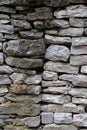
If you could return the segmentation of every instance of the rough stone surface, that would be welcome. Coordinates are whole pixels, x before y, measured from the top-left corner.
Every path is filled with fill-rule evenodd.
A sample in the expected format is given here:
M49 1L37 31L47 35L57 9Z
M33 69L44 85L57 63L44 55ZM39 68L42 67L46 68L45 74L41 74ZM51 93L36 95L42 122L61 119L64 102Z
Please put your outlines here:
M41 118L42 124L49 124L53 123L53 113L49 112L50 113L42 112L41 114Z
M0 24L0 33L13 34L14 30L12 29L14 29L12 25L6 25Z
M57 73L49 71L44 71L43 74L43 79L46 80L57 80L58 78L58 77Z
M71 124L72 122L72 114L70 113L55 113L54 116L54 123L59 124Z
M46 63L44 66L45 71L46 70L58 72L63 72L67 73L76 74L78 73L78 67L74 66L69 66L71 65L66 63L56 62L49 61L47 62Z
M41 19L39 20L48 19L52 19L53 16L50 8L46 7L41 7L43 8L36 8L35 11L36 12L30 13L27 14L27 18L29 21L34 20L36 20ZM42 14L43 14L43 15L42 16Z
M3 53L0 52L0 65L2 65L4 61Z
M64 46L56 45L50 45L47 49L46 51L45 58L53 61L67 61L70 55L70 53L69 49Z
M87 45L87 37L80 37L76 38L72 38L72 46L83 46Z
M45 38L46 44L70 44L71 42L71 38L69 37L58 37L47 35L45 35Z

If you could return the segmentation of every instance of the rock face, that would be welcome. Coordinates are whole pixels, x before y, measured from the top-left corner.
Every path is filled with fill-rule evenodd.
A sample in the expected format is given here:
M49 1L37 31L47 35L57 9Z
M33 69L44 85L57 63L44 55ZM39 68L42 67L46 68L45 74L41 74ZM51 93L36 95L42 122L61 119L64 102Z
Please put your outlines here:
M87 66L87 0L0 0L0 130L87 130Z

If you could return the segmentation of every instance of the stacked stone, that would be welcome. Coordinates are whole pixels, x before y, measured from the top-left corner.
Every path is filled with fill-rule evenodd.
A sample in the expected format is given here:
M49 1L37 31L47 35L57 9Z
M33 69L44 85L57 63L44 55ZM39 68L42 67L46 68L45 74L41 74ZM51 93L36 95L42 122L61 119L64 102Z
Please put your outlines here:
M46 1L46 5L51 6L58 7L53 10L54 16L52 20L46 20L45 23L45 43L47 47L45 55L46 63L45 61L44 68L42 86L42 93L41 118L43 129L44 130L86 130L87 128L87 113L86 115L87 109L86 107L87 103L87 88L86 90L87 84L87 30L87 6L78 4L79 5L71 5L64 8L59 8L58 1L53 2L52 0L50 4L49 5ZM80 2L75 2L78 3L83 1L78 1ZM74 1L71 2L74 3Z
M50 9L45 7L41 8L35 8L40 5L42 5L41 1L39 1L35 3L35 0L31 1L19 0L1 0L0 3L0 130L40 130L40 106L41 98L40 94L41 90L41 82L42 78L43 60L45 52L44 36L44 32L43 30L44 26L43 21L45 19L43 14L42 16L43 11L46 11L46 14L49 13ZM46 19L50 17L52 16L46 16ZM36 7L32 7L35 5ZM41 12L39 12L40 10L41 9Z

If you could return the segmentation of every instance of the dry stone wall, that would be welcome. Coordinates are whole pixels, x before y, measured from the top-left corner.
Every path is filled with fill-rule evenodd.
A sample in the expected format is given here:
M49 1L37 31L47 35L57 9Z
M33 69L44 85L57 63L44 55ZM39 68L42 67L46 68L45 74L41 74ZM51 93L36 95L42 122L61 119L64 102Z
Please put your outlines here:
M0 0L0 130L87 130L87 0Z

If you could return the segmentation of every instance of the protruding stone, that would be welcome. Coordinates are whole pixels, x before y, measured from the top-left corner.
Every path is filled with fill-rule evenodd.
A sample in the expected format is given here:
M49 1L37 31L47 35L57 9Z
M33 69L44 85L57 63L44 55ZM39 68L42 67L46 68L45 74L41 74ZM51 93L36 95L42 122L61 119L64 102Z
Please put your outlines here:
M54 116L54 123L59 124L71 124L72 122L72 114L70 113L55 113Z
M74 27L85 27L84 22L85 24L85 20L76 18L70 18L70 20L69 21L71 26Z
M82 28L68 28L66 29L61 29L59 32L59 36L73 36L71 37L76 36L82 36L84 32L84 29Z
M41 59L37 59L23 58L19 59L21 58L9 57L6 59L6 63L11 66L23 68L31 68L42 67L43 65L43 60Z
M86 113L84 114L78 114L74 115L73 122L74 125L80 127L87 127L87 114Z
M43 94L42 95L42 102L49 103L53 103L62 104L67 103L71 101L70 96L66 96L60 95L57 96L57 95Z
M44 71L43 74L43 79L46 80L57 80L58 78L58 77L57 73L49 71Z
M46 51L45 58L50 60L57 61L65 61L65 63L68 59L70 55L70 52L68 48L64 46L56 45L50 45L47 49Z
M54 15L57 19L62 18L68 18L69 16L67 14L66 10L64 10L58 11L60 10L56 11L55 10Z
M59 45L64 44L70 44L72 42L70 37L60 37L48 35L45 35L45 40L46 44L61 44Z
M87 66L81 66L81 73L87 74Z
M53 15L51 9L47 7L43 7L41 8L35 8L35 12L29 13L27 14L27 18L29 21L34 20L39 20L52 19ZM43 15L42 16L42 14L43 14Z
M50 113L44 112L42 112L41 115L41 120L42 124L49 124L53 123L53 113L49 112Z
M63 72L61 73L65 72L66 73L77 74L79 70L79 68L75 66L71 66L70 64L66 63L57 62L47 61L49 62L45 63L44 68L46 70L58 72Z

